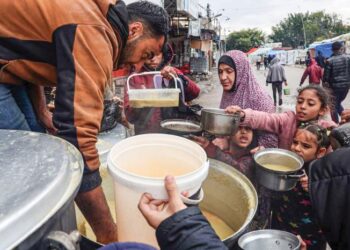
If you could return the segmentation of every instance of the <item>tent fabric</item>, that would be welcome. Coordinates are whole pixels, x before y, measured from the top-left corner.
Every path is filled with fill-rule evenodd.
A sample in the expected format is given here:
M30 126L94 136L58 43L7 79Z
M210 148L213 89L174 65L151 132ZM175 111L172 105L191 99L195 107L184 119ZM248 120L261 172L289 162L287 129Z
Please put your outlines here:
M256 51L257 50L259 49L257 48L252 48L247 52L245 53L248 55Z
M332 43L334 42L328 42L330 43L326 43L318 45L315 48L315 52L316 50L315 56L317 56L319 52L321 52L323 56L327 58L331 56L332 54Z

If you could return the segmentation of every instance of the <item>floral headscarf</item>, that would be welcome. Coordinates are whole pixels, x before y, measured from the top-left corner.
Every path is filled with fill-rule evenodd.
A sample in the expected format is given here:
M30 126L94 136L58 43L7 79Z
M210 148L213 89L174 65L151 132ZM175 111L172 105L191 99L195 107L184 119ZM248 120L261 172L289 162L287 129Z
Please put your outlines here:
M221 98L220 108L225 108L231 105L235 105L239 106L244 109L248 108L261 111L268 112L275 112L275 107L274 107L272 99L268 94L261 86L257 81L254 76L248 60L246 56L243 52L237 50L228 51L225 55L230 56L233 60L236 66L236 77L235 86L233 91L223 91L222 100Z
M231 57L235 63L236 69L236 76L235 85L232 91L223 91L220 108L224 109L231 105L236 105L244 109L250 108L250 109L272 113L275 112L275 107L274 107L272 99L268 94L257 81L253 74L250 64L246 56L243 52L237 50L233 50L225 53L225 55ZM270 147L277 147L278 143L277 135L258 131L257 136L258 144L267 148Z

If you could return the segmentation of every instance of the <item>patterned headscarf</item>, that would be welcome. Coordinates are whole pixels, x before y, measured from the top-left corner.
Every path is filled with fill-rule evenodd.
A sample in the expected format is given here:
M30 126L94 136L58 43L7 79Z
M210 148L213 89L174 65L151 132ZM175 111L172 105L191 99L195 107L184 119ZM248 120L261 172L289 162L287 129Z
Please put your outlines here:
M236 50L230 50L224 54L232 58L235 64L236 68L236 77L235 86L233 91L223 91L222 100L221 98L220 108L225 108L231 105L236 105L244 109L248 108L261 111L270 112L275 112L275 110L272 99L268 94L257 81L254 76L248 60L246 56L243 52Z

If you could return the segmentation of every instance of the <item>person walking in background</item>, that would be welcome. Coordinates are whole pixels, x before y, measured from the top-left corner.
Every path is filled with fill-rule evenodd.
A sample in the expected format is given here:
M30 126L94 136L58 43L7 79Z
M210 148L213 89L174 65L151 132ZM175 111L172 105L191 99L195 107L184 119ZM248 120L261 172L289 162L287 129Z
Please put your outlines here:
M263 60L264 64L264 69L266 70L268 66L269 62L268 61L268 57L265 55Z
M318 65L319 66L323 69L325 66L325 60L326 60L324 56L323 56L321 51L318 51L317 54L316 58L315 58Z
M260 70L261 64L261 57L260 54L257 58L256 63L257 70Z
M309 77L309 84L320 84L321 80L322 80L323 72L322 68L318 65L317 64L315 59L311 59L310 62L309 66L306 68L304 72L300 82L300 85L301 87L307 77Z
M323 82L324 86L329 88L332 90L334 98L335 109L332 115L333 120L338 123L339 121L339 116L343 112L344 108L341 104L346 97L349 91L350 85L350 56L343 53L342 50L342 43L337 41L332 44L332 48L333 54L326 62L323 78Z
M278 91L278 104L279 106L283 104L282 97L282 87L283 81L286 87L287 85L287 81L284 68L283 67L280 63L280 61L276 56L271 62L270 68L267 76L266 83L272 83L273 96L274 102L275 107L277 103L276 96L276 91Z

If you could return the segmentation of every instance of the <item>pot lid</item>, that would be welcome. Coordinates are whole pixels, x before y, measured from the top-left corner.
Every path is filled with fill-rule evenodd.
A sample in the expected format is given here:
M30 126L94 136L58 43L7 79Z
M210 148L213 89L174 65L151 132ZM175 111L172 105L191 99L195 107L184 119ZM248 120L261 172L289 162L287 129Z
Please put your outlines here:
M0 130L0 136L1 140L0 149L0 165L1 171L0 188L1 192L0 199L0 249L11 249L15 247L44 224L64 205L76 194L81 181L83 170L83 160L78 150L71 144L63 140L53 136L33 132L9 130Z

